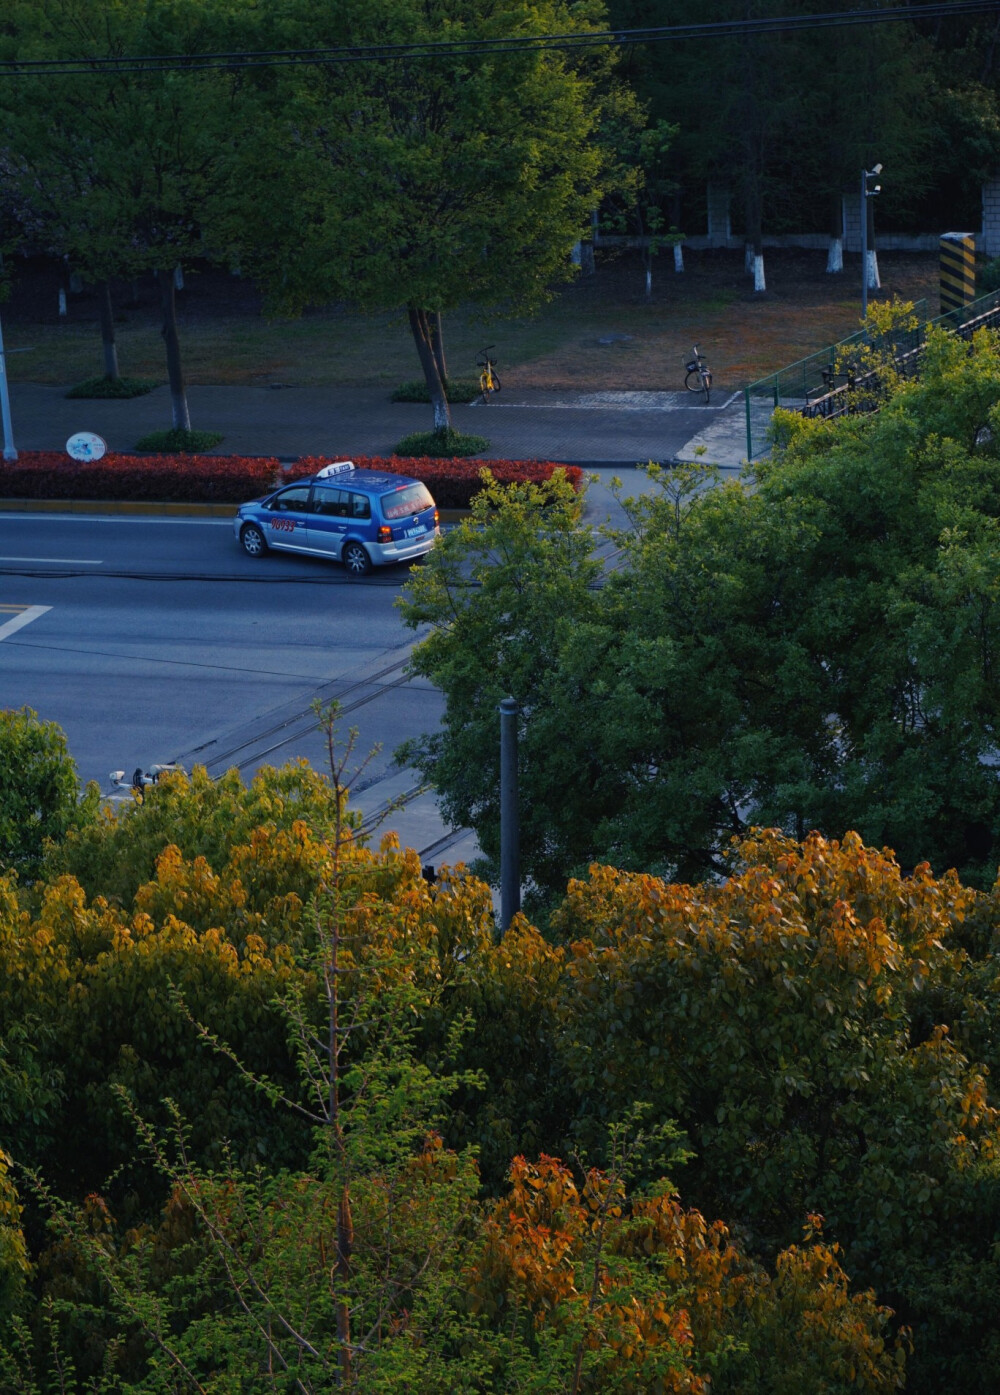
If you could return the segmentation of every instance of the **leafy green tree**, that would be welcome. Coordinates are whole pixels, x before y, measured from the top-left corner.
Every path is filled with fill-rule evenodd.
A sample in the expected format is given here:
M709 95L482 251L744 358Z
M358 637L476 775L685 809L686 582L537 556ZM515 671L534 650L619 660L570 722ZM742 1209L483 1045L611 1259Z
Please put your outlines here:
M522 842L528 854L527 870L541 885L559 885L565 868L587 856L589 831L596 816L605 775L599 763L584 754L594 737L587 708L557 707L551 692L554 659L578 635L582 644L600 615L599 564L593 557L590 534L580 528L581 504L571 485L558 473L546 485L497 486L484 470L485 488L474 497L471 517L442 537L428 568L415 575L400 605L408 626L432 625L432 634L413 651L413 671L432 678L449 697L441 730L407 746L402 757L433 774L449 821L475 827L481 849L494 870L499 859L499 701L512 695L522 708L521 754Z
M2 178L26 228L100 289L106 372L117 374L108 279L154 272L160 292L163 334L175 429L191 429L176 314L175 268L213 249L205 224L222 181L229 135L234 126L233 85L224 74L177 71L154 72L130 61L142 55L214 48L221 7L162 0L149 5L127 0L104 4L86 0L16 1L7 11L1 43L5 58L24 61L118 59L121 65L88 73L18 77L5 82L0 100L4 123Z
M30 876L39 868L47 839L59 840L73 827L85 822L95 810L96 786L90 788L84 807L80 805L80 786L74 761L69 753L64 732L56 723L41 720L32 708L0 709L0 865Z
M272 1389L291 1377L302 1395L327 1389L551 1391L708 1393L709 1378L744 1395L764 1395L810 1377L832 1392L888 1392L902 1387L905 1335L891 1336L890 1314L869 1292L851 1293L836 1247L816 1241L820 1221L811 1217L807 1243L778 1255L774 1277L738 1249L726 1228L682 1207L659 1167L681 1161L675 1127L638 1128L635 1110L610 1129L606 1168L514 1158L505 1194L485 1209L475 1201L479 1180L470 1150L449 1151L432 1127L448 1120L447 1099L468 1071L435 1072L415 1054L419 1018L439 1010L450 985L437 966L443 945L415 926L412 895L405 919L377 896L384 857L344 844L332 863L313 908L320 919L311 968L326 987L327 1033L317 1034L294 991L282 998L298 1051L302 1093L260 1076L256 1084L269 1099L309 1115L315 1144L308 1168L274 1174L235 1166L231 1158L209 1173L192 1160L187 1127L178 1117L165 1137L133 1112L140 1134L174 1187L158 1230L145 1226L122 1235L106 1205L92 1196L81 1213L56 1205L54 1245L39 1258L49 1295L61 1294L64 1366L97 1356L105 1377L150 1391L239 1382L241 1390ZM28 1389L34 1356L8 1352L8 1364ZM451 1055L470 1026L459 1011L449 1034ZM88 1311L82 1297L99 1281L104 1310ZM643 1163L656 1180L634 1184ZM89 1341L72 1343L74 1323Z
M800 839L813 827L834 836L853 826L872 844L894 846L905 865L956 866L973 884L991 884L1000 852L1000 791L993 772L998 723L996 579L998 571L1000 351L988 335L972 347L940 334L928 345L921 382L899 385L877 416L827 424L784 415L774 461L755 467L754 480L705 488L704 471L650 471L658 489L629 503L632 527L615 535L620 554L598 590L576 563L587 539L553 545L545 510L505 509L501 497L478 540L457 535L410 584L403 610L410 623L430 623L432 635L417 647L413 665L445 692L447 742L420 742L415 755L452 813L479 830L485 851L495 853L499 795L495 766L482 755L497 747L492 695L510 692L524 705L522 865L539 886L558 887L560 872L594 858L687 879L723 871L727 842L753 825L777 825ZM482 585L460 589L447 581L466 561ZM528 567L537 553L552 561L539 576L539 610ZM488 549L507 529L512 535L495 559Z
M678 188L667 164L668 153L675 140L678 128L663 121L638 125L644 114L629 102L621 122L606 121L602 138L610 144L622 166L619 180L620 192L613 193L606 201L602 221L612 232L630 234L639 239L645 277L645 298L651 299L653 262L659 249L676 245L683 241L683 236L674 225L668 228L664 207Z
M839 843L813 835L800 845L771 830L738 844L725 883L690 888L598 866L571 887L551 929L564 948L565 967L554 1047L570 1066L582 1137L596 1139L623 1099L649 1101L654 1118L673 1117L684 1128L695 1154L684 1175L684 1192L705 1210L739 1218L753 1250L767 1254L792 1241L805 1213L822 1213L856 1283L873 1284L916 1334L907 1388L929 1394L951 1377L965 1388L988 1388L1000 1341L995 1312L1000 1201L999 1120L984 1068L968 1057L960 1003L979 993L958 938L965 918L977 914L994 924L995 901L962 886L953 873L936 880L925 863L909 874L851 833Z
M529 310L545 299L552 283L571 275L569 253L606 186L607 152L596 139L610 72L607 50L577 54L550 49L515 52L498 47L482 53L342 64L276 72L261 81L260 110L247 128L234 189L229 245L275 306L288 312L339 297L367 310L398 310L406 313L431 397L436 431L451 426L436 329L439 313L465 305L504 313ZM443 40L470 43L553 33L583 35L603 27L603 10L595 0L572 6L560 0L503 0L487 9L464 0L397 0L376 9L338 0L323 7L301 2L266 17L257 41L266 46L434 44Z

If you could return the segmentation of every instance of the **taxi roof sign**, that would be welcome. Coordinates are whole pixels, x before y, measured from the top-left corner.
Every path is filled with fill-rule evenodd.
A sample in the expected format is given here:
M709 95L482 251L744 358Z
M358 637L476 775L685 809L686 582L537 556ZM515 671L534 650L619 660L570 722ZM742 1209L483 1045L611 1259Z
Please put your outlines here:
M321 468L316 474L315 478L327 478L331 476L354 471L355 467L352 461L339 462L331 463Z

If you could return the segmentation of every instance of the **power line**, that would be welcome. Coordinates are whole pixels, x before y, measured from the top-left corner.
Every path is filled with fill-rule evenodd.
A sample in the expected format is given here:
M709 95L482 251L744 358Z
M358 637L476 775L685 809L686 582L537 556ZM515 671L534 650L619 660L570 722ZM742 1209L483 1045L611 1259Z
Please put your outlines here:
M129 55L68 59L0 60L0 77L90 75L106 71L116 73L252 69L303 65L336 66L354 63L412 61L555 50L568 52L614 46L790 33L814 29L910 21L958 18L1000 11L1000 0L932 0L928 3L800 15L589 32L574 34L515 35L498 38L283 50L235 51L162 55Z

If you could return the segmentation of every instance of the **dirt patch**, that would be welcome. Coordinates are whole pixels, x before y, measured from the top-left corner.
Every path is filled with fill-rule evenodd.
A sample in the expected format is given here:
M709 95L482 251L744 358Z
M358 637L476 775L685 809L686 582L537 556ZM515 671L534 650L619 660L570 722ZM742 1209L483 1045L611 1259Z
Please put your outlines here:
M560 308L564 321L576 320L580 331L574 341L519 367L518 378L527 385L566 389L599 386L614 389L677 388L694 343L710 361L719 388L737 389L855 332L860 324L860 258L848 259L847 271L833 277L825 272L825 252L776 251L767 256L768 291L755 295L740 252L686 253L684 274L675 274L667 257L654 269L653 298L648 303L642 294L643 273L637 259L624 257L562 291ZM884 254L879 258L883 287L872 299L928 300L928 314L937 315L937 260L932 254Z
M539 315L529 320L484 319L475 312L449 314L446 319L447 364L454 377L474 373L477 349L494 343L505 391L535 387L567 391L680 389L691 348L696 343L711 363L719 390L733 390L846 337L858 328L860 312L860 258L849 257L843 274L827 276L824 253L786 250L766 254L767 293L754 295L739 252L686 252L684 274L675 274L669 253L655 261L652 299L644 299L644 271L636 255L600 256L596 273L561 288ZM267 321L253 285L210 267L187 273L178 308L186 375L191 384L264 386L383 385L388 389L419 374L416 355L402 314L361 315L339 305L315 310L296 320ZM12 380L68 385L102 372L96 297L87 290L69 294L67 318L58 316L59 268L42 262L17 265L10 298L2 309ZM165 379L156 286L148 276L114 286L121 371L132 376ZM884 298L927 299L930 316L937 314L937 258L932 254L880 254Z

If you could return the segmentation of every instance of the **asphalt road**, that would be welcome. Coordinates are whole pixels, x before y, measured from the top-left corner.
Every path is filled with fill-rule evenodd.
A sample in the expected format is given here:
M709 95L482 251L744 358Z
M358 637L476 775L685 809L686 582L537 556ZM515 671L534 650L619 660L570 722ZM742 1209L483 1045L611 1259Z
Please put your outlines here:
M443 708L442 696L424 681L407 680L403 670L414 638L393 608L408 568L385 569L354 582L337 565L277 554L255 562L241 553L228 520L0 514L0 706L29 706L63 726L82 778L109 790L109 771L174 760L205 764L214 775L236 764L247 779L257 767L303 756L322 770L324 750L309 706L315 698L341 700L346 724L359 727L359 751L381 742L382 750L363 774L356 802L367 816L401 796L407 802L385 822L433 863L467 860L476 853L471 834L456 838L442 823L432 793L417 794L418 776L394 766L391 754L403 739L437 727Z

